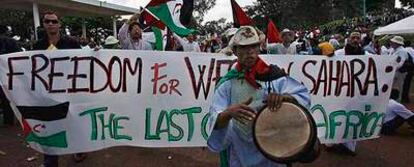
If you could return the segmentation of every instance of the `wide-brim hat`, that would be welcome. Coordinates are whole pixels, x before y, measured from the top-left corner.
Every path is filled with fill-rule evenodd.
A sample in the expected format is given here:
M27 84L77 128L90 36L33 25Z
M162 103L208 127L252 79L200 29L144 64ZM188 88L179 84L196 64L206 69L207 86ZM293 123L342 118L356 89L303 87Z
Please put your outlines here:
M390 41L397 44L402 45L404 45L404 38L400 36L394 36Z
M294 33L292 31L286 28L282 30L281 34L282 36L286 34L289 34Z
M229 29L224 33L226 37L230 37L234 35L236 34L234 33L236 33L238 29L236 28L231 28Z
M261 42L261 31L251 26L243 26L239 28L231 40L230 43L231 46L244 46L249 45L260 44Z
M113 45L118 43L120 41L118 40L113 36L108 36L105 40L105 45Z

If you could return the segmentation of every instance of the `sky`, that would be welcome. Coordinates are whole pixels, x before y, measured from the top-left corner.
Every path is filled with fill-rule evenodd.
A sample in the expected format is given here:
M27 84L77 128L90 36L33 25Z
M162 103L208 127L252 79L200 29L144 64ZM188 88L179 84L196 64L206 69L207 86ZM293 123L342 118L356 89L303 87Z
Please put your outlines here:
M221 18L226 18L227 21L232 21L232 14L231 9L230 0L216 0L216 5L210 10L207 13L204 17L204 22L213 20L217 20ZM141 6L146 6L150 0L100 0L102 1L106 1L106 2L135 8L139 8ZM249 5L251 5L257 0L236 0L237 3L242 7Z
M216 0L216 4L212 9L208 11L204 18L204 22L213 20L217 20L221 18L226 18L227 22L232 21L232 16L230 0ZM139 8L141 6L146 6L150 0L99 0L102 1L106 1L106 2L135 8ZM257 0L236 0L237 3L242 7L249 5L252 5ZM396 7L400 7L401 5L399 0L395 0L396 2Z

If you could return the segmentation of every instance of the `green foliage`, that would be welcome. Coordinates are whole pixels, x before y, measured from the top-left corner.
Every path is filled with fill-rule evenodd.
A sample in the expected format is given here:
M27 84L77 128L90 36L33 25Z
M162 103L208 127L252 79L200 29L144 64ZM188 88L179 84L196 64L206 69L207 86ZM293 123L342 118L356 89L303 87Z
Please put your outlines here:
M13 10L7 9L1 9L0 12L0 24L12 27L12 32L11 36L17 35L20 36L22 41L29 40L31 39L31 35L34 30L33 21L33 17L31 13L30 12Z
M209 10L215 6L216 2L216 0L195 0L194 3L194 9L193 16L196 23L200 23L203 22L204 18L204 16L208 10Z
M247 13L252 17L261 16L265 16L271 19L276 23L278 27L300 28L315 26L331 21L346 18L351 18L363 15L363 0L293 0L289 1L281 0L257 0L252 7L247 7ZM394 7L394 0L366 0L366 12L386 10Z
M62 26L68 29L73 36L81 36L82 34L82 23L84 19L87 31L85 36L94 38L96 42L103 41L107 36L112 35L113 35L113 21L111 17L85 17L85 18L70 16L66 16L61 18ZM122 25L121 21L117 21L117 28L120 28Z
M400 0L400 1L402 5L402 6L409 7L413 8L414 6L414 0Z
M71 16L65 16L60 18L62 26L62 33L65 29L69 30L70 34L74 36L82 36L82 23L83 19L85 20L87 33L87 37L95 38L97 42L102 41L108 36L113 34L113 22L111 17L88 17L84 18ZM33 16L31 12L15 10L3 9L0 12L0 24L12 27L11 36L17 35L21 37L21 41L27 41L33 40L34 29L34 25ZM122 21L117 21L117 26L119 29L122 24Z
M233 24L231 23L226 23L226 19L224 18L222 18L216 21L209 21L204 24L200 27L201 29L200 28L201 35L206 35L212 33L217 33L221 34L222 33L233 26Z

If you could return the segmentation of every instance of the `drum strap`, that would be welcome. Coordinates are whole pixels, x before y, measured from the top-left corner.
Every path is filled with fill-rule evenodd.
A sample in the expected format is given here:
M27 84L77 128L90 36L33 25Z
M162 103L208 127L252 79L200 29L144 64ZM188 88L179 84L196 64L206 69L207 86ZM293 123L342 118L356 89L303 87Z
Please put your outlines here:
M262 74L256 74L256 79L260 81L266 82L267 81L273 81L279 79L279 78L287 76L287 75L284 70L280 69L277 65L272 65L274 64L270 65L270 71L268 73Z
M274 64L270 65L270 69L271 69L269 73L264 74L260 75L257 75L256 78L257 80L266 82L268 84L267 87L267 93L271 93L273 89L273 84L272 86L271 82L280 78L283 77L287 76L287 75L284 70L280 69L277 65L272 65Z

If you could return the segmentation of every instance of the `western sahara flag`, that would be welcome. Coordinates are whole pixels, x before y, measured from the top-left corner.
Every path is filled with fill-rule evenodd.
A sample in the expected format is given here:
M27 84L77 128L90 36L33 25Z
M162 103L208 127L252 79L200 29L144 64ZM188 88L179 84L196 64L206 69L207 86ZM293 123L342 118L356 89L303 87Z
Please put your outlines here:
M245 12L243 10L237 3L235 0L230 0L231 2L231 3L233 14L234 27L240 28L238 27L248 25L253 25L253 22L251 18L247 16Z
M32 142L37 143L43 146L63 148L68 148L66 133L65 129L62 120L66 119L69 108L69 102L65 102L57 105L51 106L17 106L19 111L22 116L23 128L25 134L27 135L26 140L28 142Z
M164 24L172 31L178 35L181 36L186 36L189 34L194 32L194 30L186 28L180 21L181 11L183 7L183 0L151 0L149 4L145 7L155 18L159 20ZM187 10L188 7L183 8ZM190 13L188 12L186 11L186 13ZM189 2L192 4L194 3ZM156 26L159 28L161 27Z
M154 33L154 34L156 41L156 50L162 51L163 49L163 38L162 29L163 31L166 27L166 26L160 19L145 8L145 9L142 10L140 19L144 20L146 26L151 27L151 28Z

